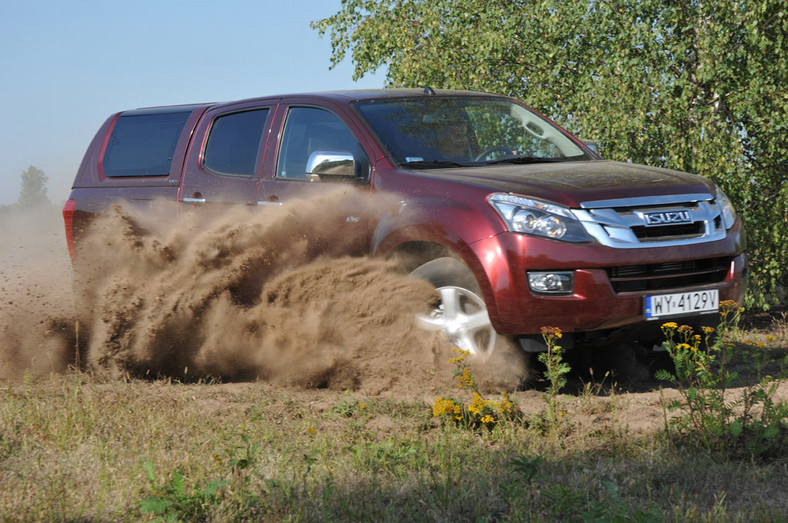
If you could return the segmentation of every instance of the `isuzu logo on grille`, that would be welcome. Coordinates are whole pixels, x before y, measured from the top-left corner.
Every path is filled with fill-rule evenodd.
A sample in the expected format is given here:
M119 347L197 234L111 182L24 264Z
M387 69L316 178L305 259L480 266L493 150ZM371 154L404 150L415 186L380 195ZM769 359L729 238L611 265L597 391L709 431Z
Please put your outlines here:
M643 213L645 220L646 226L655 226L679 224L692 222L690 215L689 210L676 210L672 211L660 211Z

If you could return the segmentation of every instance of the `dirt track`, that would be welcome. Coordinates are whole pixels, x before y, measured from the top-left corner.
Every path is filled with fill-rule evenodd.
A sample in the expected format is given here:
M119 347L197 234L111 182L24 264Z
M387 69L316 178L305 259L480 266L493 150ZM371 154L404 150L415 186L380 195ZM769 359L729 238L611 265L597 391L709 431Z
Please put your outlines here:
M327 388L326 396L350 388L361 394L431 402L437 395L456 393L451 374L449 346L413 327L412 315L433 299L429 286L401 277L390 264L357 258L338 258L313 252L308 241L291 241L286 251L266 249L265 244L281 233L281 227L270 227L247 220L224 223L188 242L176 234L163 244L152 241L138 243L122 232L130 217L119 212L110 218L89 247L115 270L96 275L97 312L90 325L81 324L83 364L119 374L143 375L160 374L180 378L211 375L226 381L262 380L295 391ZM35 213L0 214L0 296L0 379L17 379L27 371L39 376L62 371L74 363L75 321L72 311L71 270L58 209ZM608 386L618 383L620 392L608 400L617 402L616 421L592 409L584 423L616 422L636 431L657 429L663 423L658 383L627 354L627 347L615 347L622 365L606 378L600 367L593 380ZM518 357L503 353L492 365L473 367L489 392L515 387L523 368ZM514 395L524 411L536 411L544 404L540 390L525 390ZM237 291L249 280L250 267L266 266L267 273L254 272L262 291L252 298ZM335 243L335 254L351 250L353 245ZM784 383L777 398L788 399L788 388ZM576 376L573 385L579 390L584 385Z

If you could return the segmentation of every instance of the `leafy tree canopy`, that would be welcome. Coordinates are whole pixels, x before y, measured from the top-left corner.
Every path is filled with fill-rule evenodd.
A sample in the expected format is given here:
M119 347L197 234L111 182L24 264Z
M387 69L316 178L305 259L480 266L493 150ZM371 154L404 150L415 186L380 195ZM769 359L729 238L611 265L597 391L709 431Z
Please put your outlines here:
M492 91L511 95L540 110L577 135L598 140L606 157L700 173L715 180L732 198L746 222L750 239L751 277L750 305L766 306L781 299L788 283L788 124L788 13L783 0L622 0L610 3L592 0L343 0L339 12L312 25L322 35L330 35L333 50L332 67L349 56L355 65L355 78L383 68L388 86L425 86Z

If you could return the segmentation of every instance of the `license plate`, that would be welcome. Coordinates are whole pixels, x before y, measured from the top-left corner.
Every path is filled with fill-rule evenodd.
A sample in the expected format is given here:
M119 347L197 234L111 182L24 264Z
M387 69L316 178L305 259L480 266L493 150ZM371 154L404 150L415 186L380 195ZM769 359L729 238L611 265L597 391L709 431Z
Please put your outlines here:
M698 291L650 296L645 296L645 316L647 320L655 320L666 317L693 314L699 314L717 312L719 309L719 293L717 289Z

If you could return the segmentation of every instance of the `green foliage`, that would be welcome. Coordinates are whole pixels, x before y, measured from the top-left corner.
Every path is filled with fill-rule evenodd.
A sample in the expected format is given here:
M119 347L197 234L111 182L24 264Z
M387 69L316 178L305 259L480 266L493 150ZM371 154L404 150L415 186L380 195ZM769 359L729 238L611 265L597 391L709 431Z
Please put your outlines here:
M259 451L258 443L252 443L246 435L241 434L243 445L228 449L226 461L216 454L212 457L217 465L225 468L227 478L218 478L203 482L196 482L190 486L186 477L178 470L173 470L168 479L158 477L153 462L146 460L142 465L148 484L149 496L139 502L140 514L154 516L161 521L184 521L207 520L223 502L233 504L232 493L239 490L248 490L250 481L248 470L257 458ZM241 503L253 507L259 503L259 497L252 495Z
M630 506L626 501L622 499L617 485L609 480L602 481L604 489L597 499L590 497L584 492L560 485L555 485L545 490L544 495L551 509L551 519L558 520L603 521L625 521L658 522L664 521L664 517L657 509L643 510Z
M356 418L362 418L369 413L365 410L367 409L367 404L359 401L350 395L349 391L346 391L344 397L334 405L332 407L329 411L341 418L347 418L351 419Z
M507 94L523 100L582 137L597 139L606 157L698 173L714 180L728 193L746 223L750 244L750 291L747 304L767 307L783 298L788 282L788 182L788 17L782 0L664 2L657 0L623 0L615 3L584 0L526 2L520 0L344 0L338 13L312 24L322 35L329 34L333 48L332 67L349 56L355 65L354 78L383 68L389 86L475 89Z
M542 467L549 468L550 464L540 457L517 456L508 463L513 475L512 481L500 486L501 494L509 507L510 520L627 521L664 521L664 515L655 506L650 506L645 510L634 506L622 496L620 489L614 481L602 479L601 485L587 486L579 488L555 483L550 480L550 474L540 474ZM543 510L535 514L533 510L527 510L541 501Z
M661 369L657 374L658 379L669 381L679 388L681 400L666 401L663 397L667 434L675 441L698 445L709 451L755 458L784 458L788 447L788 403L774 401L778 383L771 377L763 377L755 384L744 388L740 399L731 401L727 390L739 376L728 368L734 344L725 339L730 332L737 329L742 310L736 303L728 301L721 304L721 324L717 330L705 328L704 335L695 334L691 327L670 322L661 326L667 340L663 343L675 365L675 375ZM669 419L667 412L677 412L675 416ZM756 359L758 375L761 369Z
M177 521L184 520L205 519L207 510L217 501L221 489L227 486L227 482L223 480L214 480L201 485L196 485L189 489L186 484L186 478L177 470L173 471L169 480L159 479L156 473L154 465L147 460L142 464L150 484L151 495L140 502L140 513L158 516L165 521Z

